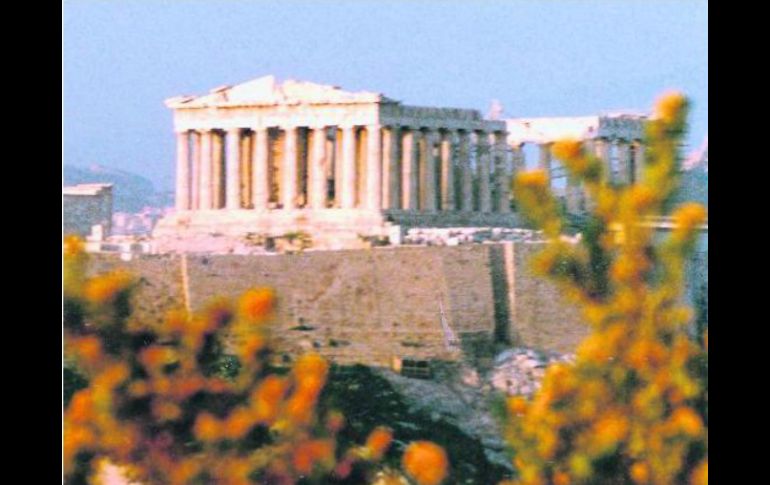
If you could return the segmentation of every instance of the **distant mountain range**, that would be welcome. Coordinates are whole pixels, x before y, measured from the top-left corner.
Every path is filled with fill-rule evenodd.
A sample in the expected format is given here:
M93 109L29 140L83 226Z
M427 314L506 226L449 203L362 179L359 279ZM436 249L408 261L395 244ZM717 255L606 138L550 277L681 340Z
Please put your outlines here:
M92 165L88 167L80 167L69 165L63 165L63 185L67 186L88 183L113 183L113 212L126 212L133 213L141 211L144 207L154 207L161 208L173 206L173 192L169 191L161 192L157 191L151 181L139 175L117 169L96 165Z

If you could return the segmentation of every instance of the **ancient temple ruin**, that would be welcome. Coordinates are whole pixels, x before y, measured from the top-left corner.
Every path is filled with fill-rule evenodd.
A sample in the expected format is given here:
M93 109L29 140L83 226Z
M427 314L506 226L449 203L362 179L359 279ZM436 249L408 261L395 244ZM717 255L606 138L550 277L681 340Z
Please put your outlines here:
M176 214L163 219L155 229L155 237L195 238L203 235L234 236L253 234L275 237L300 232L312 235L316 247L350 247L350 243L368 238L391 238L391 242L411 227L517 227L519 219L512 209L511 177L525 165L521 145L534 142L541 146L540 166L557 178L558 170L551 166L550 142L568 136L589 140L614 171L615 176L630 181L641 163L642 116L626 115L582 118L486 119L477 110L407 106L378 92L347 92L338 87L290 80L280 83L271 75L234 86L223 86L201 96L179 96L165 102L172 109L177 140L176 185ZM571 211L580 212L585 204L579 189L569 185L567 205Z
M551 146L554 142L565 139L580 140L604 162L609 182L622 183L633 183L640 178L644 160L644 123L648 117L641 114L618 113L593 116L575 117L514 118L505 121L508 134L507 142L512 152L514 170L520 170L525 164L523 148L525 144L534 144L538 146L538 154L537 167L548 172L552 185L559 179L566 179L565 202L567 211L571 213L583 213L586 209L586 197L584 191L575 183L567 178L565 169L552 160Z
M510 170L504 121L485 120L477 110L407 106L378 93L344 91L337 87L294 81L277 82L272 75L238 85L215 89L207 95L171 98L165 102L174 112L174 124L177 135L176 215L159 225L157 234L170 230L237 232L249 231L275 234L301 230L316 234L333 234L338 237L387 236L389 226L450 225L510 225L516 223L510 207Z

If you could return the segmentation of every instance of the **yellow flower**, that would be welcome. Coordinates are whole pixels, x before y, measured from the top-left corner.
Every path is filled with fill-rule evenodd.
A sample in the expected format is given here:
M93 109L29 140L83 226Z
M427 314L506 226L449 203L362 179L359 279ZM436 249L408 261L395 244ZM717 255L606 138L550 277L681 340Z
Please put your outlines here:
M570 485L571 481L570 477L567 473L562 471L554 472L553 479L553 485Z
M275 299L274 291L269 288L255 288L244 293L239 302L239 310L241 315L248 319L256 322L261 321L270 315L273 310Z
M212 415L206 412L201 412L196 418L193 430L196 437L197 438L202 441L209 441L209 442L218 440L222 435L222 429L220 421Z
M402 465L404 470L420 485L438 485L445 479L448 474L449 462L446 453L442 447L430 441L415 441L408 446L402 458Z
M649 465L643 462L636 462L631 466L630 471L630 476L633 481L639 485L643 485L649 482L650 476L650 472Z
M707 213L705 207L697 203L685 203L678 207L672 215L673 222L675 226L675 231L688 232L706 221Z
M654 117L663 121L667 124L673 124L682 114L687 102L686 98L681 92L671 91L662 95L657 99L654 110Z
M628 431L628 419L619 411L610 411L598 419L593 428L594 435L598 448L603 450L614 445L625 437Z
M534 170L532 171L522 172L517 177L517 183L523 187L542 189L548 186L548 177L544 170Z
M671 426L675 429L693 437L698 436L703 429L703 423L700 417L692 408L686 407L680 407L673 412L670 419Z
M101 342L96 336L86 336L81 338L80 338L73 341L72 346L78 358L82 360L87 365L92 366L98 363L102 357L102 347Z
M96 277L87 281L85 286L84 293L86 299L95 304L105 304L111 302L119 293L127 288L131 282L131 278L126 272L120 271L110 273Z
M294 375L298 382L318 380L325 381L329 366L328 362L321 355L314 353L309 353L298 358L293 367Z
M690 478L690 485L708 485L708 461L707 459L697 465Z
M259 422L267 424L271 424L276 418L279 411L279 404L283 399L288 387L286 380L274 375L270 375L265 378L251 395L251 406L255 413L255 419Z
M638 184L631 187L628 196L631 204L634 209L639 212L644 212L651 208L657 201L657 196L654 190L647 186Z
M377 460L381 459L389 448L393 438L393 433L389 428L381 426L371 432L367 438L365 447L371 452L372 459Z
M528 406L527 400L524 397L518 396L507 399L507 407L510 414L516 416L521 416L525 414L527 410Z
M85 247L83 240L79 236L75 235L69 235L65 237L63 246L64 248L64 256L70 258L77 256L83 253Z
M246 408L237 408L232 412L224 422L223 431L224 436L231 439L239 439L246 435L246 434L256 422L253 412Z
M572 160L581 156L582 152L582 144L580 141L572 139L565 139L554 143L551 148L551 151L554 157L563 160Z

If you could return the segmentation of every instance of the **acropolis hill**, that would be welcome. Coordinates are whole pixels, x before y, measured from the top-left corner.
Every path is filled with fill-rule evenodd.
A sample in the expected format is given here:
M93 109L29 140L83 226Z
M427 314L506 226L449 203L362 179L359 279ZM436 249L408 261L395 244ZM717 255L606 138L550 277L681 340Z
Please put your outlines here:
M568 118L530 118L500 119L499 112L484 118L478 110L406 106L380 93L345 91L337 87L297 81L279 82L271 75L241 84L221 87L201 96L182 96L165 100L173 112L177 140L176 212L161 219L153 234L153 253L123 261L107 255L97 258L96 270L122 266L141 276L136 317L159 322L165 310L183 305L196 311L215 295L235 296L251 286L273 286L279 297L279 350L289 355L312 348L335 361L385 366L400 359L456 359L478 354L489 356L502 345L524 346L569 353L587 331L577 310L564 299L556 286L533 275L528 262L543 243L535 232L524 229L513 202L512 177L526 166L524 144L538 145L537 166L546 171L552 184L562 183L564 209L577 216L589 209L591 202L551 158L550 144L565 137L583 140L606 165L609 181L621 184L637 181L644 161L643 115L621 114ZM692 269L688 298L707 284L707 247L703 247ZM273 246L268 241L302 239L306 246ZM281 254L285 249L312 249L298 254Z

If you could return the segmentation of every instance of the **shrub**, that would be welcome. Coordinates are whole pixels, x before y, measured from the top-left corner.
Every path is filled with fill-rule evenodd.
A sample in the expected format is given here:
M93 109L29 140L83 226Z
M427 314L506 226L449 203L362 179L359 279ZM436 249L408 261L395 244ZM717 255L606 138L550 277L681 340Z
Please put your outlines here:
M136 281L126 272L114 272L86 278L87 257L79 239L67 238L64 249L64 320L65 360L76 368L67 368L63 445L64 476L66 483L88 483L105 459L120 468L128 478L148 484L168 484L327 483L344 482L354 469L358 476L375 478L375 467L394 439L388 427L377 427L363 445L352 445L345 451L339 450L337 436L346 424L343 414L332 410L321 416L316 407L330 367L317 353L299 356L290 370L271 365L270 328L276 297L270 289L258 288L245 292L235 305L224 299L214 299L199 315L177 310L168 314L162 326L148 326L128 321L131 314L129 296ZM398 471L389 470L390 476L404 478Z
M673 211L674 228L665 242L654 241L654 229L645 221L664 212L677 186L679 146L686 127L687 100L677 92L662 96L646 129L646 161L643 178L636 183L621 186L608 183L604 165L577 141L567 140L554 144L553 154L565 164L570 176L582 182L594 205L581 245L573 245L559 239L564 225L543 171L523 173L515 181L515 192L526 215L552 240L534 262L537 271L559 283L566 295L579 305L592 332L578 347L575 365L558 364L548 369L541 389L530 401L518 396L509 399L506 437L516 453L514 461L519 476L511 483L523 485L597 483L706 484L708 464L707 413L707 345L693 341L688 332L694 313L682 303L685 261L694 246L697 227L707 216L703 206L688 203Z

